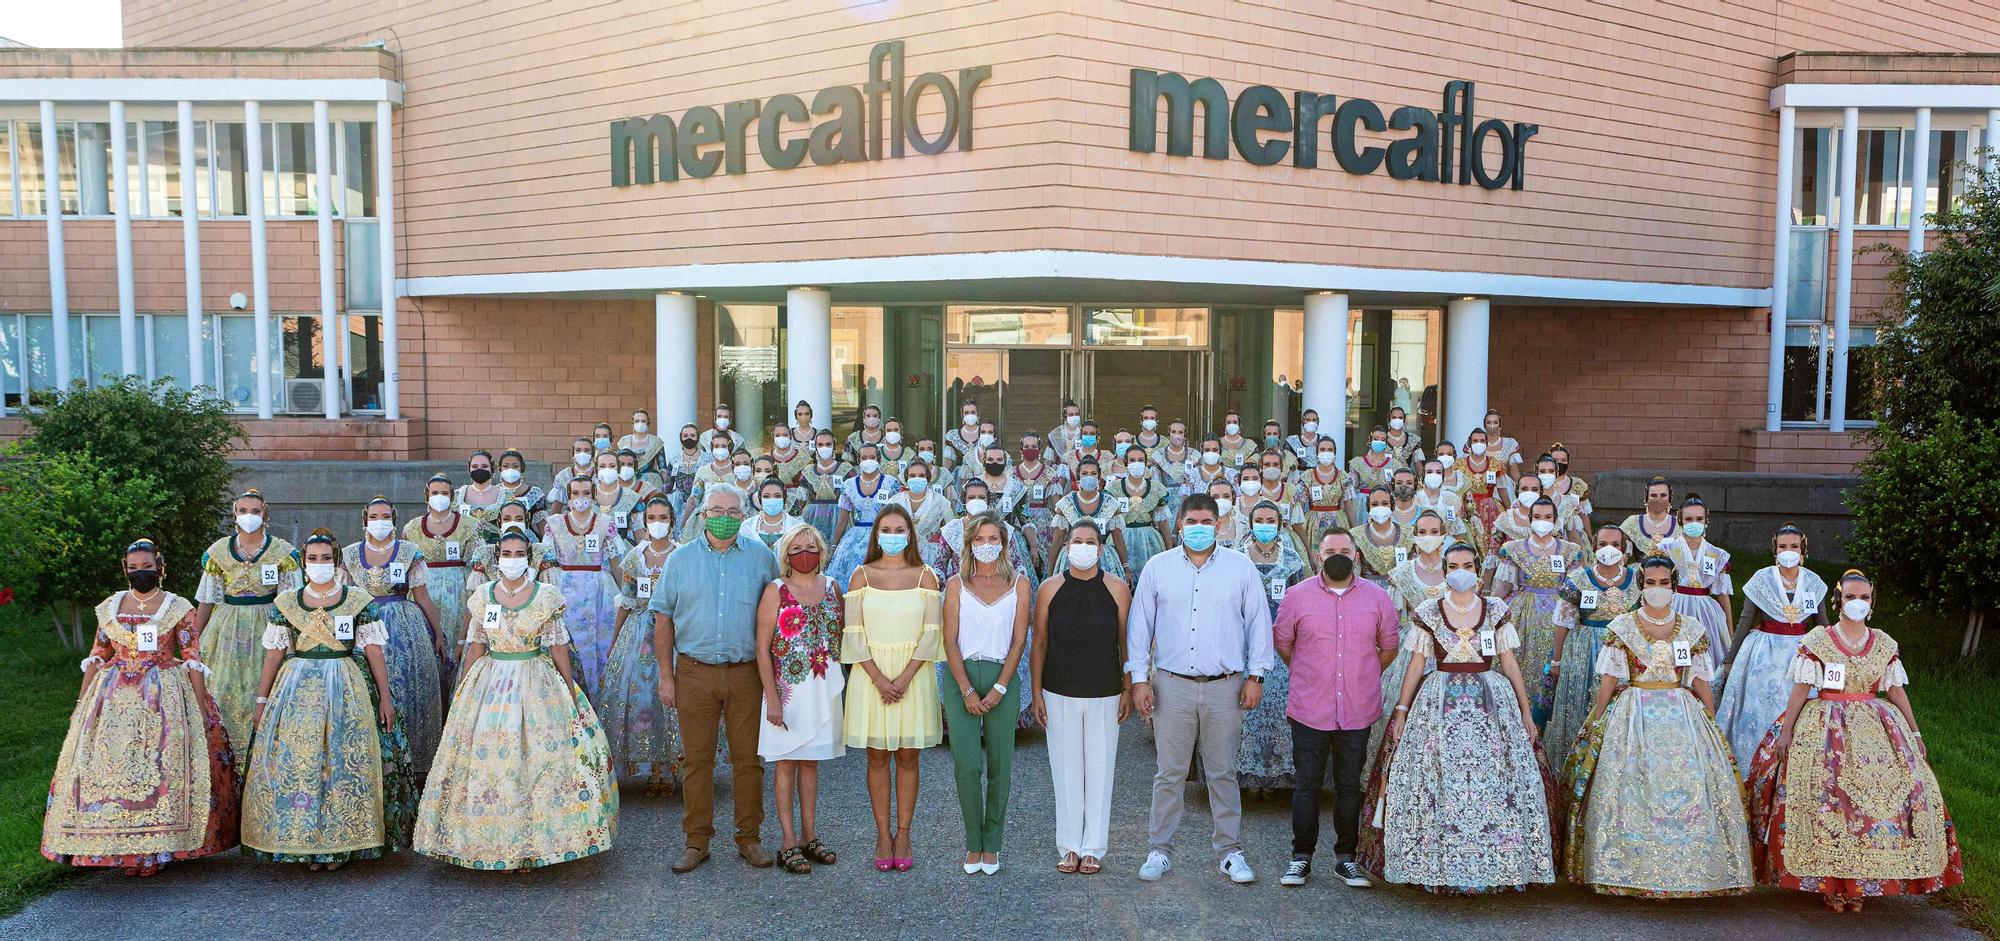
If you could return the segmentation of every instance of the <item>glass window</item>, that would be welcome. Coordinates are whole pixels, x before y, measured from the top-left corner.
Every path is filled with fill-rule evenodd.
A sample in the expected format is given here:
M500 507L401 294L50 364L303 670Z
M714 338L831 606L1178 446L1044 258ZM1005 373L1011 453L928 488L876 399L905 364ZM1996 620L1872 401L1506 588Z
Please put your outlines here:
M214 123L213 157L216 191L213 199L215 216L242 216L248 213L248 193L246 189L247 156L245 148L244 125L240 123Z
M105 122L64 122L58 129L58 158L62 210L64 214L110 215L110 208L109 124Z
M267 212L273 216L309 216L317 214L317 186L313 123L284 122L270 125L272 144L266 148L265 192Z
M46 215L46 189L44 183L45 161L39 122L23 121L15 125L20 131L16 149L20 176L20 215Z
M146 217L161 218L178 217L182 211L182 182L180 176L180 146L177 122L144 121L142 133L144 164L143 172L133 179L143 181L144 205L138 212ZM191 130L197 140L206 134L206 125L196 122Z
M120 318L116 315L90 315L84 317L85 329L84 333L87 370L79 375L91 386L95 387L115 378L122 373ZM72 335L72 343L77 339Z
M1905 162L1901 155L1903 135L1895 130L1864 129L1859 132L1855 225L1880 226L1896 224L1902 171Z
M1831 398L1833 331L1831 323L1793 321L1787 326L1781 417L1782 421L1823 424L1827 422ZM1850 328L1846 414L1847 421L1867 421L1872 419L1877 327L1852 324Z
M1834 232L1827 229L1810 229L1792 232L1788 243L1790 254L1787 314L1788 318L1821 321L1825 316L1829 244Z
M55 346L52 316L46 314L26 316L28 379L31 390L48 390L56 387L53 357ZM85 352L86 345L83 319L79 314L68 317L69 370L72 380L84 377L86 373Z
M338 208L341 214L352 217L371 217L376 216L374 178L375 167L374 138L375 127L372 122L345 122L342 126L342 203Z
M189 369L187 319L185 314L156 314L151 317L152 371L154 378L170 378L182 389L188 388ZM213 315L203 315L204 338L199 348L203 357L211 357L213 349ZM211 383L215 381L213 364L204 359L204 377Z
M352 408L368 411L379 411L383 408L381 390L384 380L380 321L378 316L350 315L344 318L347 335L347 346L345 366L348 390L348 400Z
M0 172L0 181L4 181L4 185L0 185L0 216L13 216L16 211L16 202L14 189L16 176L14 172L12 127L11 122L0 120Z
M1209 310L1205 308L1085 308L1086 344L1093 345L1193 347L1207 347L1209 338Z
M863 406L876 405L885 417L902 420L906 442L913 444L922 436L940 432L938 376L942 360L942 311L936 307L833 307L831 311L833 410L829 426L843 439L848 432L858 429ZM767 426L789 418L789 408L767 422Z
M20 404L23 350L20 334L22 317L10 314L0 314L0 396L8 406L17 408Z
M716 307L717 378L716 403L732 408L733 428L755 447L764 447L771 427L790 416L788 404L784 401L781 314L778 306L729 304ZM696 425L706 428L709 415L697 416ZM838 378L841 364L836 354L834 373Z
M1834 183L1837 171L1838 134L1833 128L1798 128L1794 178L1793 221L1795 225L1820 226L1830 225Z
M1936 212L1941 205L1952 205L1964 196L1965 184L1964 176L1969 156L1970 132L1960 130L1932 131L1927 171L1924 213Z
M349 310L381 310L380 279L379 225L372 221L349 220L344 223L345 281L345 307Z
M1074 337L1069 307L1065 306L1010 306L978 305L949 307L946 311L946 333L948 342L960 344L1071 346Z
M232 315L217 317L219 357L215 387L220 395L241 411L255 411L256 370L263 367L256 354L254 315ZM278 357L283 355L284 329L272 329L269 356ZM272 384L272 399L274 408L282 408L283 383L279 381Z

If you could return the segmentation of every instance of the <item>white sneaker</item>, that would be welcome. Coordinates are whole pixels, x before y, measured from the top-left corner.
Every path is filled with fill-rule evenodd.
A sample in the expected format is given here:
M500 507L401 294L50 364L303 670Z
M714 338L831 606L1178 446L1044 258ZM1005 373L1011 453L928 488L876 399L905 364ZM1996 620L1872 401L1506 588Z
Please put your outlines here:
M1150 882L1159 881L1172 867L1171 860L1166 854L1155 851L1150 852L1146 860L1139 869L1138 876L1141 880Z
M1241 852L1237 851L1231 853L1224 857L1219 866L1220 871L1231 879L1233 883L1244 884L1254 882L1255 874Z

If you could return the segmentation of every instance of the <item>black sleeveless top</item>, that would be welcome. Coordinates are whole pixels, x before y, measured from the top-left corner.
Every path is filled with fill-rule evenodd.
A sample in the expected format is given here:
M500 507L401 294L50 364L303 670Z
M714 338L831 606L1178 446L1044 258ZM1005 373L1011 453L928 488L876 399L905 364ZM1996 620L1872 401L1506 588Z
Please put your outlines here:
M1105 584L1101 568L1090 578L1081 580L1065 569L1062 583L1049 604L1048 643L1043 670L1043 683L1045 691L1070 698L1094 698L1120 695L1123 689L1122 676L1125 651L1119 649L1117 607L1114 599Z

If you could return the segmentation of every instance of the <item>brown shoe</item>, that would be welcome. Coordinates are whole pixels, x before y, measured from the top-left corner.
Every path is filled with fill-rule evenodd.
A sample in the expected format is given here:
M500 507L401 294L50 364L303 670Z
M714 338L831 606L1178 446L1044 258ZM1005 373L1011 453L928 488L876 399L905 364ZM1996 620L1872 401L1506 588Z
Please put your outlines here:
M748 844L739 846L739 853L748 864L755 868L771 868L774 864L774 860L763 848L760 844Z
M671 868L674 873L682 874L692 871L710 859L710 855L707 850L688 846L677 862Z

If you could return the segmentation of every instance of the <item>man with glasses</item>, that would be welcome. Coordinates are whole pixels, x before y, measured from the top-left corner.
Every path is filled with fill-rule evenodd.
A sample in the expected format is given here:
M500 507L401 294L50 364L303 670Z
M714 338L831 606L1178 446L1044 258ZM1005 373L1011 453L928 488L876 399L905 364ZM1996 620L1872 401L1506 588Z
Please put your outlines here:
M684 829L688 845L672 871L685 874L707 861L712 837L718 726L728 735L738 853L753 867L769 868L774 861L761 846L763 770L756 750L763 693L755 659L756 613L764 586L780 576L775 556L758 539L738 539L744 516L744 491L728 483L712 483L705 488L700 510L702 537L676 550L660 570L649 607L654 621L654 648L664 659L672 651L671 670L663 662L657 695L664 706L678 710L686 757L684 772Z

